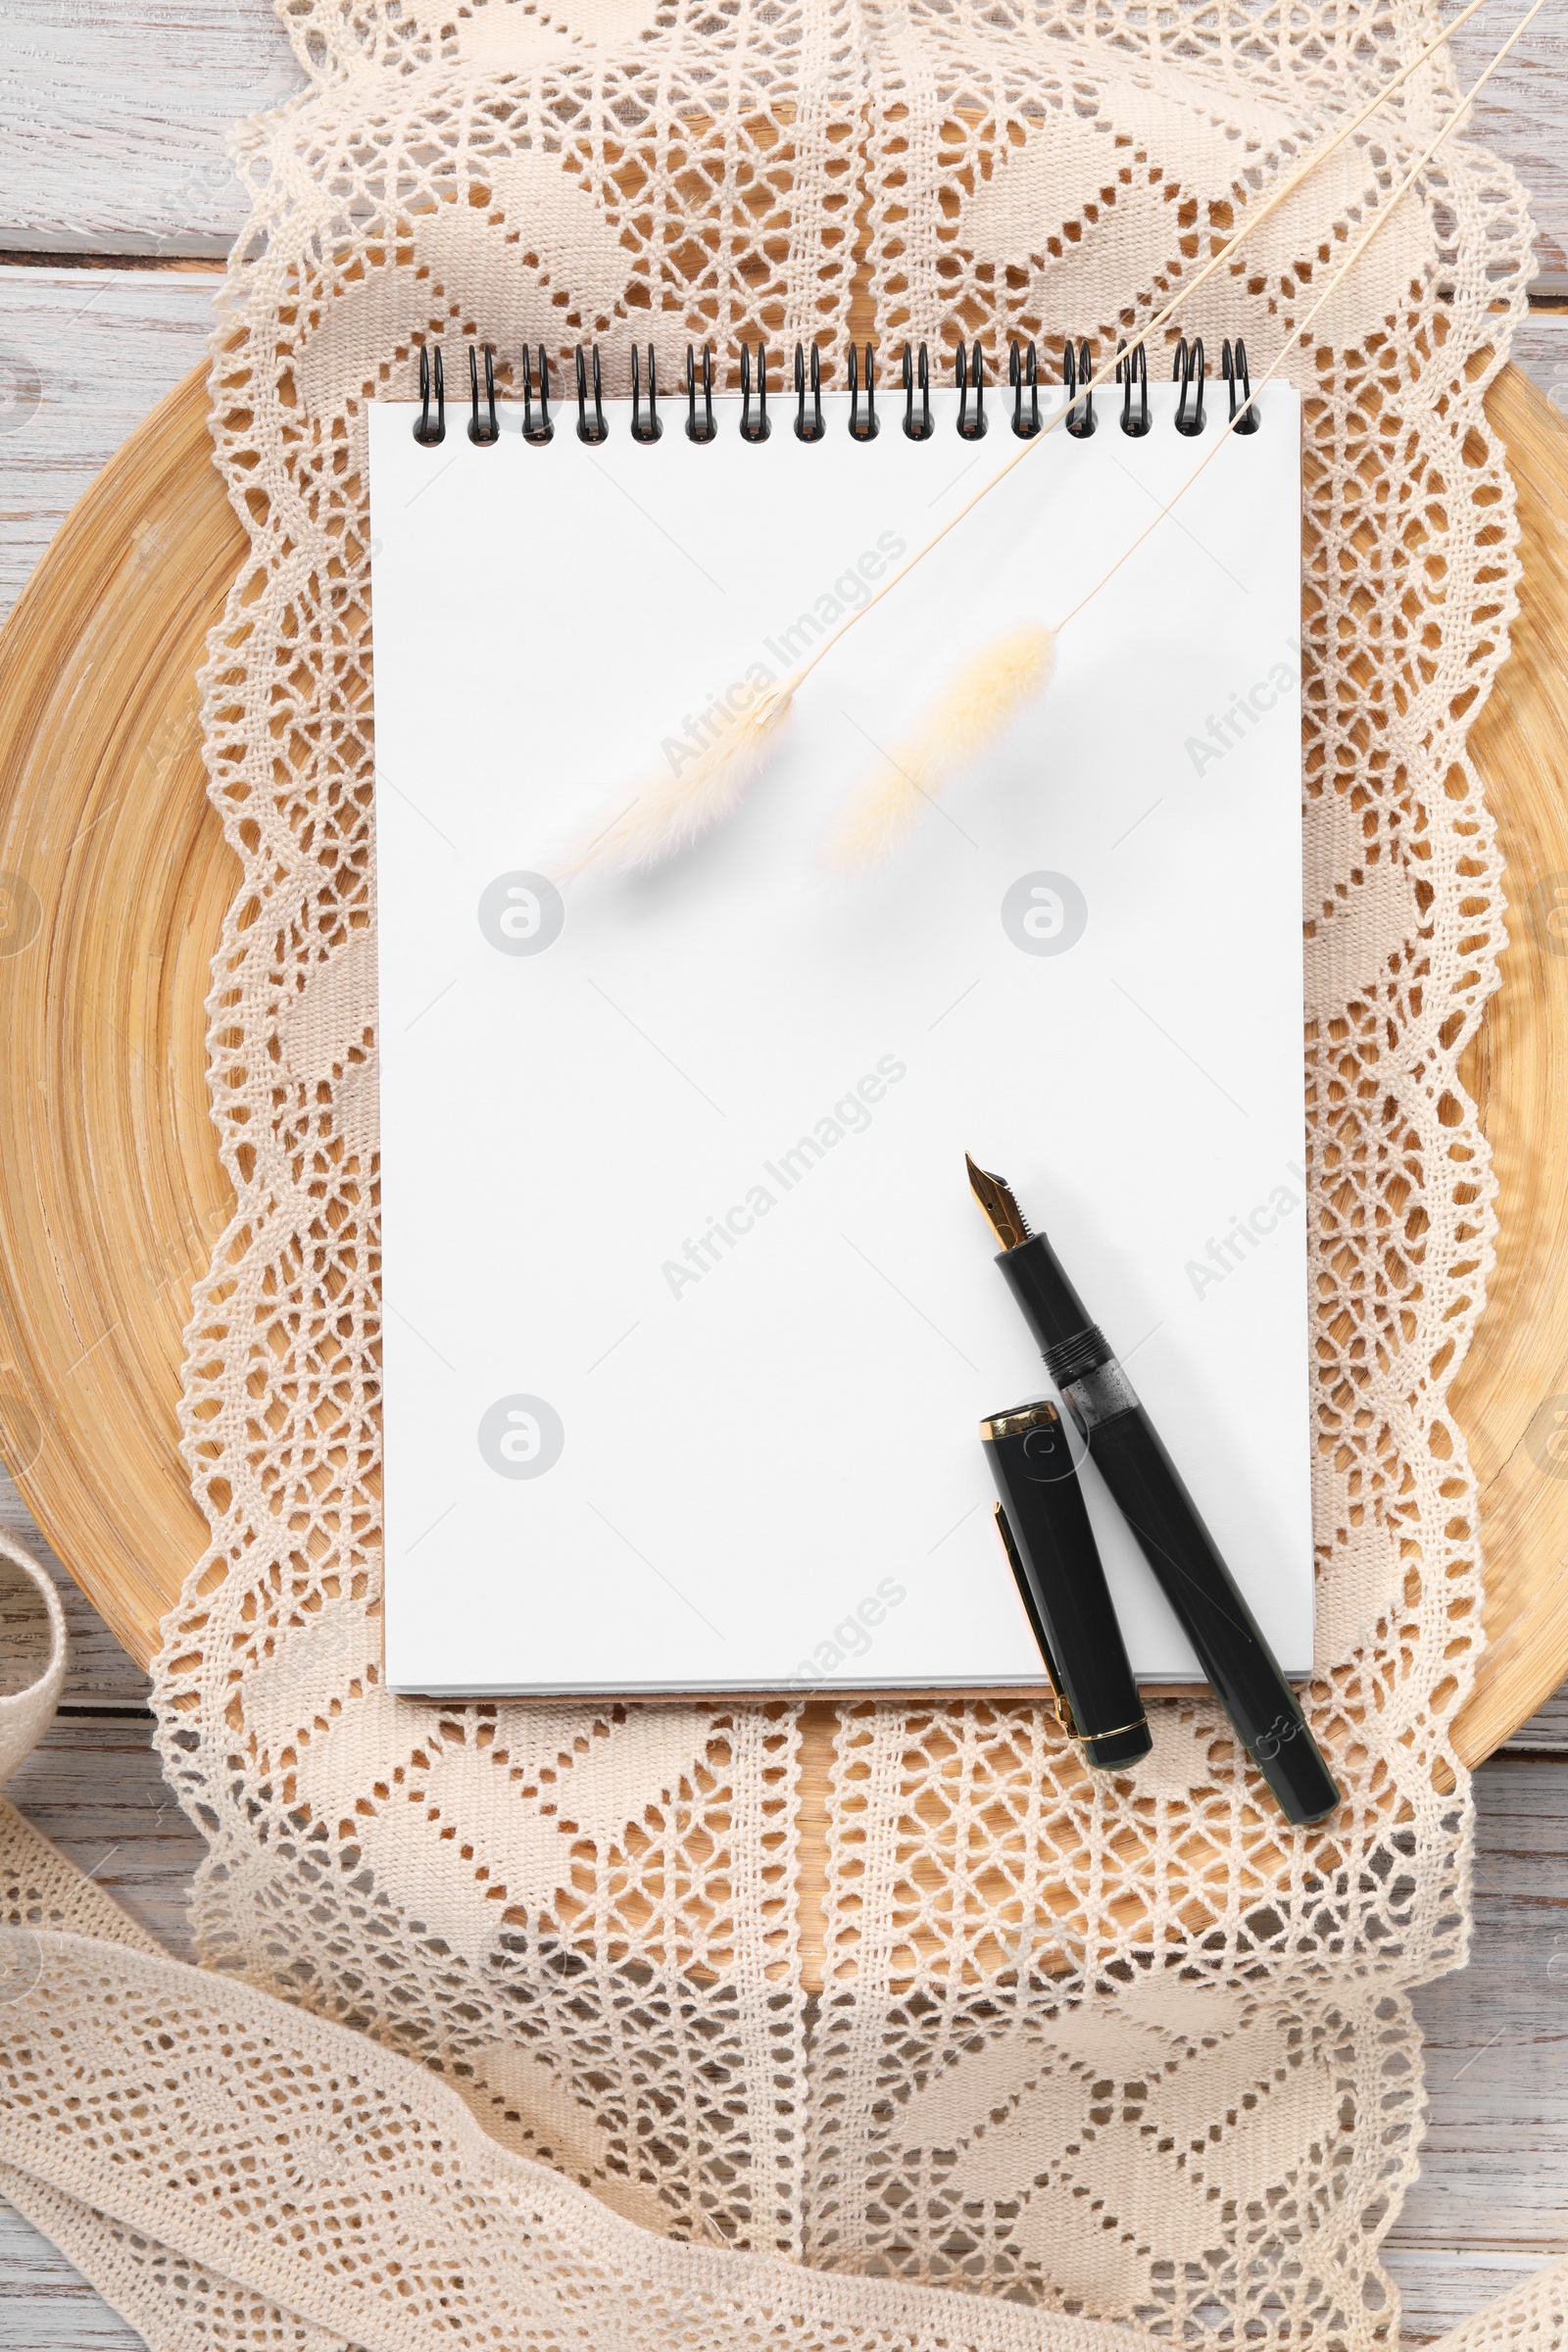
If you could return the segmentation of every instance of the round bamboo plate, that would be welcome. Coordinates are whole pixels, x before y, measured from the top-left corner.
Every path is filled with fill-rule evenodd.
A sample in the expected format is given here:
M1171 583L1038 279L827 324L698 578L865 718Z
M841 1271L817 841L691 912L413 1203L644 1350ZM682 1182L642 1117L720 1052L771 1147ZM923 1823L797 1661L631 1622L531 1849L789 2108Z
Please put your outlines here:
M144 1665L206 1536L176 1445L183 1324L232 1198L208 1107L204 1045L211 959L237 871L206 796L193 676L246 546L211 463L203 371L177 385L104 471L61 530L0 637L0 1447L41 1528L127 1649ZM1509 863L1510 937L1501 985L1465 1065L1496 1158L1502 1233L1488 1307L1453 1396L1482 1484L1488 1646L1458 1730L1461 1754L1475 1763L1510 1734L1568 1670L1568 1149L1557 1148L1568 1097L1568 429L1525 377L1508 368L1487 404L1511 452L1524 535L1524 611L1510 662L1472 737ZM811 1708L812 1749L826 1745L832 1709Z

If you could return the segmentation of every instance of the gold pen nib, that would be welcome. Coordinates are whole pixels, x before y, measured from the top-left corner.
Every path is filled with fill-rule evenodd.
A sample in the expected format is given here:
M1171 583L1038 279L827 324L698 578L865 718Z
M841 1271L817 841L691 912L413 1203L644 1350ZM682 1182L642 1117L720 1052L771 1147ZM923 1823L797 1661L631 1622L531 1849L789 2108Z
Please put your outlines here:
M1005 1180L977 1166L967 1152L965 1158L971 1188L1002 1249L1008 1250L1031 1238L1030 1228Z

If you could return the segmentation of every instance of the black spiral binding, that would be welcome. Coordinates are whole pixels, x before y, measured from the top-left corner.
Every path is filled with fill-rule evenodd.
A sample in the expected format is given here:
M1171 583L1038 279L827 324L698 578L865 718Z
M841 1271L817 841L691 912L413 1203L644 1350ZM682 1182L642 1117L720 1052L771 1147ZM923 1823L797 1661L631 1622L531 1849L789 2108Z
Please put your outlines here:
M487 414L485 420L481 423L480 407L479 372L475 348L470 345L468 354L470 377L472 412L467 430L469 441L477 446L492 446L500 440L500 433L496 408L492 347L484 346L484 383Z
M588 389L588 368L583 347L578 345L575 355L578 412L577 437L580 441L592 445L601 445L609 438L609 429L603 409L601 366L598 346L592 347L592 396L595 419L590 425L587 413Z
M646 418L642 417L638 352L634 345L632 355L632 416L630 429L633 440L646 445L655 442L662 435L662 425L657 414L657 379L655 347L651 342L647 348L648 391L648 414Z
M742 416L739 428L742 441L759 444L769 437L772 426L767 415L766 352L764 343L760 339L758 346L758 414L754 419L752 413L752 387L750 347L743 343L741 353Z
M715 440L717 430L712 409L711 374L711 355L706 341L703 348L702 382L705 416L703 423L699 424L697 410L697 378L693 346L687 345L687 380L689 411L686 432L688 439L695 443L706 444Z
M1250 436L1258 430L1261 421L1260 413L1252 399L1245 344L1239 337L1233 349L1229 339L1225 340L1222 347L1222 377L1229 390L1229 416L1238 435ZM1239 388L1241 405L1245 412L1238 421Z
M539 418L536 425L533 417L532 393L528 356L524 349L521 373L523 398L522 440L531 446L543 446L553 441L555 428L549 415L549 371L546 348L542 343L538 348L538 385Z
M824 439L826 430L821 404L820 375L820 357L814 340L810 348L808 376L813 415L809 426L807 419L808 368L804 346L797 341L795 356L795 380L798 403L798 412L795 429L796 437L803 442L815 443Z
M1204 430L1204 354L1201 338L1197 339L1190 347L1184 337L1178 344L1173 366L1173 380L1180 384L1180 394L1175 421L1176 432L1188 437L1197 437ZM1189 392L1195 390L1196 396L1194 407L1189 411Z
M445 440L444 368L441 348L436 345L433 355L433 381L436 412L433 421L431 416L432 374L432 356L427 348L421 347L419 355L419 395L422 413L414 427L414 438L422 447L434 447Z
M977 337L973 343L972 375L974 402L972 413L968 403L968 389L971 378L961 341L956 348L955 358L956 380L958 393L957 434L961 440L979 440L987 431L987 420L984 411L984 379L982 348Z
M906 398L906 412L903 428L906 436L911 440L922 441L931 438L935 428L930 406L927 347L923 341L919 348L917 375L911 367L910 347L907 340L904 346L903 365L903 386ZM914 413L916 380L921 402L921 419L916 423Z
M868 340L864 348L865 391L865 412L863 417L860 413L858 357L854 344L850 347L848 363L848 382L851 406L849 425L850 438L866 443L876 437L880 428L875 412L875 370L872 345Z
M1021 358L1019 345L1014 341L1009 343L1009 379L1014 399L1012 430L1016 437L1026 439L1034 438L1043 429L1039 407L1037 359L1033 341L1028 344L1026 361ZM1029 406L1026 415L1023 404L1027 390Z
M1097 431L1094 349L1087 337L1061 349L1066 431L1075 440L1086 440ZM1173 349L1172 379L1178 388L1173 429L1186 438L1206 431L1204 345L1182 337ZM1040 368L1035 343L1008 340L1011 433L1027 441L1045 430L1039 396ZM497 407L494 347L468 345L470 408L466 438L477 448L495 448L503 437ZM977 338L967 350L960 340L952 355L958 402L955 429L961 440L978 441L986 434L985 355ZM547 446L555 437L548 354L540 343L536 364L525 348L520 365L521 439L527 446ZM878 436L875 347L870 341L847 351L848 435L858 443ZM412 432L422 448L438 447L447 436L442 344L433 342L418 349L418 411ZM828 437L822 402L823 362L815 342L795 345L796 439L813 445ZM771 436L765 344L758 341L754 365L752 346L741 344L739 436L748 443L761 443ZM1152 430L1145 345L1130 350L1119 344L1113 376L1121 391L1119 425L1124 436L1141 439ZM596 447L610 439L598 345L576 346L577 439ZM934 437L928 347L903 345L904 436L920 442ZM1228 423L1238 436L1251 437L1263 420L1251 387L1245 342L1222 344L1221 376L1228 393ZM713 405L711 349L703 344L700 368L693 344L686 350L687 438L700 446L720 436ZM646 403L643 352L632 349L630 438L645 446L661 440L656 348L646 345Z
M1066 431L1075 439L1087 439L1096 431L1093 385L1094 369L1092 349L1087 340L1081 340L1075 365L1073 349L1070 340L1063 348L1063 380L1067 393Z
M1129 437L1144 437L1152 428L1152 416L1149 404L1146 346L1141 344L1128 356L1124 344L1120 347L1116 367L1116 380L1123 386L1123 400L1120 423L1122 432ZM1139 409L1135 416L1133 402L1135 383L1138 391Z

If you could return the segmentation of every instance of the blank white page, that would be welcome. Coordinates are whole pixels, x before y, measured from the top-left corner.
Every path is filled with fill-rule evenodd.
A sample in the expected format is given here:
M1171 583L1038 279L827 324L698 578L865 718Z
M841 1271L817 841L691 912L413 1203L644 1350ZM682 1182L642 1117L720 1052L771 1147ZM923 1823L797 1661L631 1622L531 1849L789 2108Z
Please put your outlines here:
M727 400L715 445L693 446L673 403L657 446L634 445L617 402L604 447L582 445L566 406L548 448L527 447L510 410L497 447L470 446L460 407L439 449L415 444L411 406L377 406L371 429L385 1333L385 1661L392 1689L439 1694L1034 1687L1044 1675L997 1540L978 1422L1049 1386L965 1182L964 1152L1005 1174L1115 1347L1287 1671L1308 1672L1312 1650L1300 962L1298 401L1271 384L1255 437L1231 437L1149 538L1133 544L1219 435L1212 386L1206 438L1177 436L1171 386L1152 387L1153 430L1129 439L1103 394L1092 439L1054 431L810 676L779 755L726 823L651 873L583 872L556 906L533 883L664 763L690 760L714 699L792 661L1018 449L997 394L981 443L957 439L955 394L934 395L935 438L910 443L890 402L874 443L852 444L840 395L823 445L801 446L781 406L768 443L744 445ZM1024 616L1054 622L1129 548L1113 578L1062 631L1051 686L882 868L846 878L822 848L867 767L982 642ZM1195 1659L1091 1464L1084 1481L1135 1669L1145 1680L1194 1678Z

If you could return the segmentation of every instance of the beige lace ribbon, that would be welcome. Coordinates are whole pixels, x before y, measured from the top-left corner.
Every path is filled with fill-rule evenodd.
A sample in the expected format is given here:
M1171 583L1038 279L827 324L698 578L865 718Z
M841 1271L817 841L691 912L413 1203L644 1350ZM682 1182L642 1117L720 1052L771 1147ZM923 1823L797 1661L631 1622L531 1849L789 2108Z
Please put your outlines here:
M420 2066L228 1977L172 1961L10 1806L0 1801L0 2190L40 2228L157 2352L426 2352L438 2341L462 2351L731 2352L738 2346L808 2352L1152 2352L1167 2338L986 2298L820 2273L788 2263L675 2243L628 2222L548 2169L505 2151L479 2128L464 2101ZM1443 2340L1447 2352L1559 2346L1568 2313L1567 2260ZM31 1687L0 1702L0 1775L10 1775L52 1717L66 1667L64 1621L51 1580L25 1554L0 1539L0 1550L31 1578L50 1628L50 1662Z
M545 2167L509 2153L483 2132L456 2093L414 2063L228 1977L172 1962L10 1806L0 1802L0 2189L61 2248L157 2352L296 2351L429 2352L429 2347L619 2347L621 2352L728 2352L741 2342L845 2352L1109 2352L1153 2338L937 2290L848 2280L781 2262L677 2244L626 2221ZM0 1778L11 1774L54 1715L66 1664L64 1619L52 1582L27 1556L0 1539L0 1551L31 1577L51 1629L49 1665L23 1693L0 1700Z

